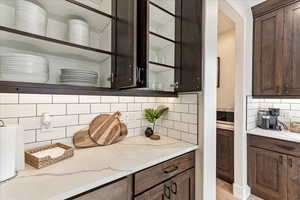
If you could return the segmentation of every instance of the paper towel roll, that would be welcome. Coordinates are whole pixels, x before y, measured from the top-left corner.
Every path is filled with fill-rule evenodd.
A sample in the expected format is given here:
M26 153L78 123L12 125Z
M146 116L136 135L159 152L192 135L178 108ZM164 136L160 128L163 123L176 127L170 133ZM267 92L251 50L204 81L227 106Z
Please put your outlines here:
M16 138L17 130L16 126L8 126L6 127L0 127L0 182L4 181L15 176L16 172Z

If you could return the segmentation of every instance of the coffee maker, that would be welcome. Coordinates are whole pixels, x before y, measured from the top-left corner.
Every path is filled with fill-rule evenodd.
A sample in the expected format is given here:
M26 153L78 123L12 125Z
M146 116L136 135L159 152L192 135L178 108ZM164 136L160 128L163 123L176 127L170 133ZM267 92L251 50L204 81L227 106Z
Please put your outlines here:
M279 121L278 118L280 114L280 109L276 108L270 108L267 110L260 110L258 113L258 127L262 128L263 129L280 130L281 130L281 126Z

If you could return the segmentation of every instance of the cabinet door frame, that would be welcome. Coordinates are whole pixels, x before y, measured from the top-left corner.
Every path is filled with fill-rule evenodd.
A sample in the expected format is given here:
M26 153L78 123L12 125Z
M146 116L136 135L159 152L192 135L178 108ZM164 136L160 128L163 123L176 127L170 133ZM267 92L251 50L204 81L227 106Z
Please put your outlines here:
M300 66L298 66L294 63L295 57L299 57L294 50L296 45L300 50L300 46L298 41L300 37L293 38L297 35L293 32L293 28L295 27L293 23L296 21L293 17L295 16L293 13L295 9L300 10L300 2L297 2L284 8L284 41L283 45L284 69L283 74L284 78L283 89L283 95L293 95L295 96L300 95L300 86L298 89L295 85L294 81L298 79L297 74L293 71L298 68L300 69Z
M300 158L297 158L292 156L288 156L288 181L287 185L288 191L288 200L298 200L300 197Z
M283 9L280 9L254 19L254 24L253 57L253 73L252 77L253 77L252 83L253 91L252 91L254 96L274 96L282 94L283 79L282 72L283 74L282 67L283 63L282 52L283 46L284 18L284 14ZM267 59L262 60L262 53L267 51L263 49L262 43L263 37L262 39L262 34L263 22L270 19L275 17L275 27L276 31L274 32L276 40L271 41L275 43L273 49L273 65L270 67L274 67L273 72L273 77L272 74L268 76L267 81L271 81L273 82L270 86L270 88L263 88L264 82L263 84L264 79L262 75L262 71L264 67L264 63Z
M265 199L280 200L287 200L287 156L283 154L278 153L262 149L255 148L250 146L248 150L249 154L249 162L248 164L250 168L249 175L249 181L251 188L252 193L260 197L267 198ZM271 189L266 186L264 187L263 183L258 183L260 182L256 179L261 175L257 174L259 173L258 169L256 169L257 163L256 165L257 159L257 154L261 154L266 156L271 157L278 161L278 168L277 177L273 177L278 179L278 184L277 189L278 187L279 191L275 191ZM265 172L260 172L263 173Z
M170 184L171 191L174 190L175 190L174 184L176 184L177 195L176 193L175 195L172 191L171 200L195 200L195 168L192 168L182 173L171 179ZM182 196L180 196L180 192L182 192L181 190L177 188L178 187L180 186L180 183L185 181L188 180L189 184L188 182L189 191L187 191L189 197L187 198L189 199L182 199ZM185 190L184 192L186 192Z

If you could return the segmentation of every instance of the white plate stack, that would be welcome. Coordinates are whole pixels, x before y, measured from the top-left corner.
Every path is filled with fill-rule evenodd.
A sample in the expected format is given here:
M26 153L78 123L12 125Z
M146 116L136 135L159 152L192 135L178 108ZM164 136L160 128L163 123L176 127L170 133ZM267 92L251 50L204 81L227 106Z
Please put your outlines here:
M20 30L40 35L46 35L47 19L47 12L41 7L29 1L23 0L16 0L16 28Z
M33 55L17 53L7 53L5 54L0 54L0 76L1 80L6 81L30 82L43 83L47 82L49 79L49 67L48 60L42 57Z
M79 19L71 19L68 21L69 31L69 41L72 43L88 46L89 44L89 27L88 23L83 20Z
M85 70L73 69L61 69L61 78L60 76L61 83L68 85L88 86L96 86L98 82L98 76L99 76L97 72Z

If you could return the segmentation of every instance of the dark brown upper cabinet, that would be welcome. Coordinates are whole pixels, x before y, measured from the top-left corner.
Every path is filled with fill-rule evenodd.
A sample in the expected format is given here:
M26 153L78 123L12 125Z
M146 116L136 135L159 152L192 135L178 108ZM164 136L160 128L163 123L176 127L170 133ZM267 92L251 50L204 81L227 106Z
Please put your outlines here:
M269 0L252 8L254 17L254 32L253 65L253 96L262 97L270 97L275 96L291 97L300 96L300 81L298 77L300 76L300 60L298 55L300 50L300 29L298 28L300 25L300 5L299 1L293 0L287 0L283 1L275 0Z
M150 0L139 0L137 3L137 60L137 87L141 88L146 87L152 90L166 91L171 92L179 92L200 91L202 82L202 1L196 0L185 1L181 0L168 1Z

